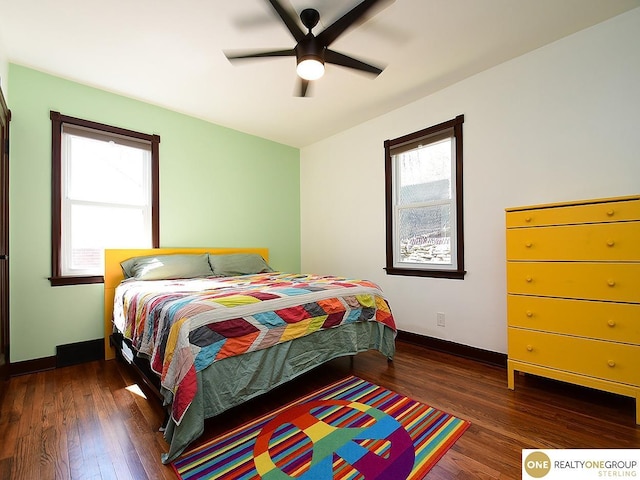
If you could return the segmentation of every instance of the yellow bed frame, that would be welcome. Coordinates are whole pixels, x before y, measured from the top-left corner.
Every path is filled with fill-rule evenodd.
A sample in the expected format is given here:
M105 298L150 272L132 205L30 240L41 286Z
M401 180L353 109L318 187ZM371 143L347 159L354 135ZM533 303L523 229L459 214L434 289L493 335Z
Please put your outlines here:
M115 358L115 349L111 346L109 337L112 333L112 323L113 305L116 287L124 279L120 262L136 256L176 254L200 254L207 253L216 255L244 253L255 253L261 255L265 261L269 261L267 248L178 248L166 247L168 248L144 249L105 249L104 297L104 333L105 359L108 360Z

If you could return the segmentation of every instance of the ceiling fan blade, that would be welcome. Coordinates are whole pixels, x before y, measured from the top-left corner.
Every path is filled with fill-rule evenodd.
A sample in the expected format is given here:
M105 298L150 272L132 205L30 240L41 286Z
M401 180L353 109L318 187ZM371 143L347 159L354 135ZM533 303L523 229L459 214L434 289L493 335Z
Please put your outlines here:
M300 27L296 18L295 18L280 4L278 0L268 0L269 2L285 24L288 29L296 41L299 42L305 37L305 33Z
M379 4L387 3L389 4L396 0L364 0L359 4L320 33L317 37L321 44L325 46L329 46L334 41L350 27L354 25L359 21L363 20L367 12L373 7Z
M272 51L256 52L247 52L243 53L239 52L237 53L225 52L225 56L230 60L248 59L255 58L271 57L288 56L295 56L296 54L295 49L289 49L287 50Z
M299 78L299 89L297 95L297 96L301 97L305 97L307 93L310 82L309 80L304 80L306 79Z
M361 61L349 56L327 49L325 52L325 62L370 73L378 76L383 70L379 68Z

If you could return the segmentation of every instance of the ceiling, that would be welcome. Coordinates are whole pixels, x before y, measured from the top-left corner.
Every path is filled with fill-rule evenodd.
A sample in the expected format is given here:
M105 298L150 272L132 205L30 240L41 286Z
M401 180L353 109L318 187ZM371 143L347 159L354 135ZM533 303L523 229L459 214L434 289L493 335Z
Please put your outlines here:
M0 43L9 61L200 118L208 121L296 147L306 146L418 99L479 72L636 7L640 7L640 0L395 0L364 23L346 32L330 48L386 68L380 76L374 78L329 64L325 76L310 86L311 97L301 98L293 95L297 85L294 56L229 63L223 51L293 48L295 42L266 0L113 0L98 2L79 0L0 0ZM299 11L310 6L320 11L321 22L313 31L317 34L361 0L281 0L284 5Z

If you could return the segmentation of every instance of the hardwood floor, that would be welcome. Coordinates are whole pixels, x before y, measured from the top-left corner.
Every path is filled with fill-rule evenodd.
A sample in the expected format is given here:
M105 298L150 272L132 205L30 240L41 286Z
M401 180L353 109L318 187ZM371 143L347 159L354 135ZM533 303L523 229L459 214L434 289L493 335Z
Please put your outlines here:
M392 365L376 352L361 353L354 360L338 359L268 394L207 422L204 440L348 374L354 374L470 421L472 425L429 473L427 479L520 479L521 448L640 448L640 427L635 425L633 400L627 398L580 388L530 376L518 376L515 392L507 389L506 371L502 368L430 350L399 341L397 355ZM158 430L164 412L155 398L146 399L125 388L137 382L128 367L115 360L93 362L10 379L0 412L0 479L42 479L174 479L175 475L170 467L161 464L160 456L168 447Z

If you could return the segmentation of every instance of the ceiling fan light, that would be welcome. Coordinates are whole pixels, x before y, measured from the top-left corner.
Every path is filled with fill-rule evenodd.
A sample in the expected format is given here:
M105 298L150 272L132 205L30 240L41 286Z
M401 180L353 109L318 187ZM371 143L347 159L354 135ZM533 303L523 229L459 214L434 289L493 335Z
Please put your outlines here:
M316 59L304 59L298 63L296 71L298 75L302 78L306 80L316 80L322 77L324 73L325 68L323 63Z

